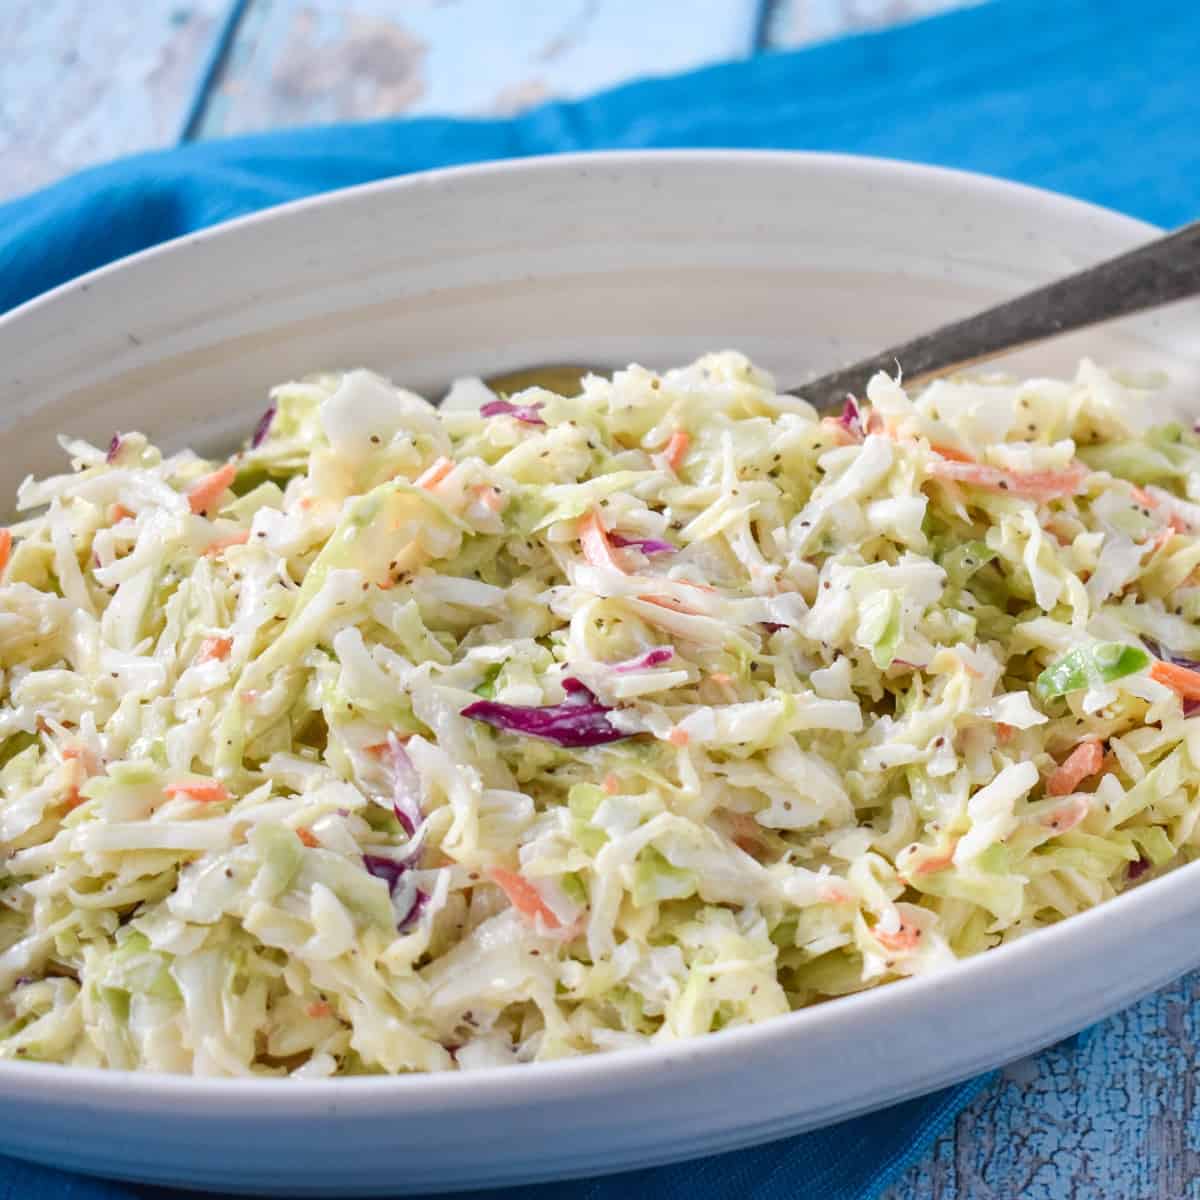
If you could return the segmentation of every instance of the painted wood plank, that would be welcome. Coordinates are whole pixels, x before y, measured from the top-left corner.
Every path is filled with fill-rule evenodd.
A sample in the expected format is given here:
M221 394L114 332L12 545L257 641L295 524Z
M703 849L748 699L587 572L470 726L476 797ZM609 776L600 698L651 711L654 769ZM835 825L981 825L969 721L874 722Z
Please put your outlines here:
M1200 973L1195 973L1085 1033L1081 1038L1008 1069L999 1081L961 1114L954 1129L939 1140L932 1155L914 1165L883 1200L1197 1200L1200 1196L1200 1116L1196 1104L1197 1037L1200 1033Z
M981 0L774 0L767 24L767 44L773 48L790 48L847 34L886 27L975 3Z
M224 0L0 0L0 44L4 49L4 66L0 73L0 198L28 191L73 170L124 154L172 142L199 70L226 5Z
M670 73L714 61L744 56L752 49L755 8L753 0L698 0L694 3L647 4L642 0L411 0L403 5L387 0L256 0L244 19L200 130L204 136L396 114L507 114L549 98L578 96L641 75Z

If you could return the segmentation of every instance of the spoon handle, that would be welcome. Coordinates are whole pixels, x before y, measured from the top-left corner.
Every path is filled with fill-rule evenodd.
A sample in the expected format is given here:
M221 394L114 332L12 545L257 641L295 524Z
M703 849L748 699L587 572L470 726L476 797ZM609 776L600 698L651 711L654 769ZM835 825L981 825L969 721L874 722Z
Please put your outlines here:
M917 383L1068 332L1200 294L1200 220L1124 254L882 352L846 368L790 390L822 410L840 405L848 393L861 396L870 377L880 371L894 372L899 361L906 383Z

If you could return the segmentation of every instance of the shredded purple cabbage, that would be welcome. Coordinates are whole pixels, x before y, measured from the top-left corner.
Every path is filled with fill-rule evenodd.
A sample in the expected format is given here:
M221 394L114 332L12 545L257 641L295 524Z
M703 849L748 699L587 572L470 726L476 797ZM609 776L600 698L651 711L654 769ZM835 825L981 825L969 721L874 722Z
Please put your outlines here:
M629 538L617 533L609 533L607 537L613 546L618 548L637 547L647 556L677 552L677 547L669 542L658 539Z
M1190 717L1200 710L1200 700L1191 700L1185 699L1182 703L1182 710L1185 717Z
M845 429L857 438L862 438L864 433L861 418L861 412L855 398L848 394L838 421Z
M509 732L524 734L553 742L565 748L590 747L623 739L632 735L614 728L607 716L614 709L605 705L578 679L569 676L561 683L568 698L560 704L548 706L530 706L510 705L488 700L477 701L462 710L461 715Z
M428 894L417 888L413 894L411 903L407 912L398 921L397 926L398 932L405 932L415 924L421 915L430 898Z
M656 667L664 664L670 661L675 653L672 647L656 647L638 657L613 664L609 668L615 672L623 673Z
M410 863L397 861L387 857L369 854L364 854L364 865L368 873L375 877L383 880L387 885L390 893L394 892L404 875L410 869Z
M1152 865L1150 861L1140 856L1136 861L1130 863L1127 869L1127 880L1132 882L1138 879L1149 870Z
M409 755L395 734L391 733L388 738L389 750L392 758L393 780L393 790L392 801L394 814L411 839L425 818L420 806L420 781Z
M1143 639L1145 645L1152 655L1161 660L1192 670L1200 671L1200 660L1193 659L1175 653L1151 638L1145 637Z
M770 634L789 627L785 624L776 622L760 622L767 629Z
M277 411L276 405L272 404L264 412L258 421L251 439L251 448L258 448L267 438Z
M504 399L499 399L485 403L480 409L480 415L486 418L498 415L509 415L521 422L529 425L544 426L546 422L537 414L542 405L536 402L528 405L515 405Z
M394 898L399 889L409 887L408 904L406 910L397 919L397 930L402 933L418 919L429 899L428 895L419 889L411 886L405 877L413 865L414 854L409 853L405 859L397 860L379 855L365 854L363 860L365 868L369 874L384 881L388 888L390 896Z
M114 434L110 442L106 455L106 463L113 464L116 460L122 447L123 441L120 434Z

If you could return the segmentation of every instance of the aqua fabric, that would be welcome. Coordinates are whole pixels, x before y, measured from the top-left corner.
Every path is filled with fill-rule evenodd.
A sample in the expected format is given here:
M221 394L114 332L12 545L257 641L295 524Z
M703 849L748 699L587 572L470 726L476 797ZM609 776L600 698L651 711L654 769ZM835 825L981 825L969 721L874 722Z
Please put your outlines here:
M150 245L235 216L318 192L427 168L494 158L613 148L724 147L832 150L910 159L982 171L1068 193L1166 225L1182 223L1200 212L1200 7L1190 0L995 0L988 4L886 32L627 85L582 101L548 104L506 121L430 119L381 122L268 134L145 154L81 173L37 193L0 206L0 311L91 268Z
M439 166L496 158L599 149L717 147L829 150L888 156L977 170L1061 191L1169 226L1200 216L1200 7L1192 0L994 0L989 4L884 33L628 85L579 102L547 104L515 118L493 121L442 119L392 121L270 134L146 154L81 173L42 191L0 206L0 311L118 257L217 222L325 190ZM988 1080L980 1079L820 1131L747 1151L604 1179L474 1194L489 1200L866 1200L919 1156ZM14 1161L0 1160L0 1196L73 1200L167 1200L167 1190L80 1179Z

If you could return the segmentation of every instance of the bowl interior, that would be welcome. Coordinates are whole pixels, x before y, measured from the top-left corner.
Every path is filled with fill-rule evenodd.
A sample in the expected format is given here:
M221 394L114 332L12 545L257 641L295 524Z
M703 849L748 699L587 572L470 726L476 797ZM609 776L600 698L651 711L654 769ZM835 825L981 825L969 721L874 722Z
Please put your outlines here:
M247 434L271 384L329 367L366 365L432 395L451 378L549 361L675 365L711 348L737 347L773 371L785 386L1120 250L1153 233L1148 226L1079 203L978 177L874 161L788 154L685 153L572 157L435 173L306 202L182 240L66 286L0 321L0 434L20 438L21 452L0 462L0 496L9 497L24 473L62 469L54 435L65 432L105 442L114 430L141 429L171 448L211 445ZM1129 369L1165 368L1175 396L1194 394L1200 373L1200 303L1190 303L1055 342L1013 358L1014 371L1070 371L1082 353Z

